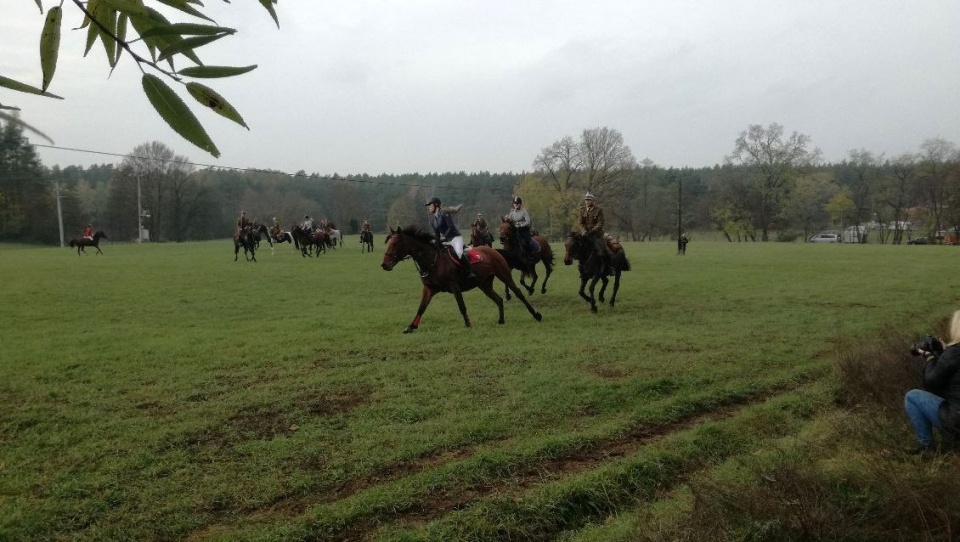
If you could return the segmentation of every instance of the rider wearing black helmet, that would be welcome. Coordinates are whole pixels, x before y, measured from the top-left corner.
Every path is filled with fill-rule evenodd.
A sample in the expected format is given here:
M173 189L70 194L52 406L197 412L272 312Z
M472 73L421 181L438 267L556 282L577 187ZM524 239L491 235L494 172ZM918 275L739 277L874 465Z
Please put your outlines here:
M516 229L519 239L519 247L521 255L525 257L529 257L532 235L531 228L532 226L530 216L527 209L523 208L523 202L521 197L515 196L512 201L512 208L506 216L506 220L510 221Z
M443 209L441 201L438 197L434 196L427 201L425 205L430 215L429 220L436 236L438 247L442 247L442 243L445 242L452 246L457 256L462 263L462 267L468 278L474 278L475 276L470 268L469 258L464 250L464 240L452 218L451 213L455 214L462 206L450 209Z

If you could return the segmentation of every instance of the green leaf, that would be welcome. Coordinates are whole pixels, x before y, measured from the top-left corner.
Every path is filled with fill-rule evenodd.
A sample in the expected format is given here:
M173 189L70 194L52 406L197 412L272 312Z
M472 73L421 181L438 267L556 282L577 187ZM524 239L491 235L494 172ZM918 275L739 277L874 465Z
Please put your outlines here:
M236 33L235 29L217 26L183 23L170 24L172 25L157 26L142 34L143 37L147 37L170 34L185 35L227 35Z
M102 1L103 3L97 18L106 30L101 30L99 33L109 64L113 68L116 64L116 52L117 44L114 37L116 33L118 16L118 12L111 6Z
M203 36L181 39L173 36L173 43L161 49L161 53L157 61L162 61L175 55L181 53L189 57L188 53L193 54L194 49L210 43L223 37L226 35L217 35L213 36Z
M144 74L142 79L143 89L148 99L161 117L167 122L169 126L183 138L216 157L221 156L219 151L197 119L182 100L175 94L173 90L158 77L151 74Z
M52 145L56 143L50 138L35 128L19 119L18 117L0 112L0 119L6 120L8 122L17 124L34 133L47 141ZM8 108L0 107L0 109L17 109L15 108Z
M187 77L202 78L214 78L229 77L243 74L251 71L257 68L257 65L249 65L251 66L240 67L218 66L202 66L188 67L180 70L176 73Z
M161 14L152 8L148 8L149 17L144 17L132 16L131 21L136 31L142 36L151 29L157 26L170 26L169 21ZM159 35L144 37L144 42L146 43L154 61L157 61L156 52L157 48L161 50L172 48L181 38L176 35ZM202 66L202 63L192 50L186 50L181 53L195 63ZM172 59L170 60L171 70L173 69L173 64Z
M20 111L20 108L13 106L5 106L2 104L0 104L0 110L7 110Z
M276 23L278 30L280 26L278 18L273 5L275 3L270 0L260 0L261 5L263 5L265 9L267 9L270 14Z
M194 2L188 2L176 0L157 0L161 3L179 10L196 17L204 19L216 24L215 21L189 5L189 4ZM198 2L198 4L203 5Z
M118 19L116 36L120 42L125 42L127 33L129 17L127 13L121 13ZM116 64L119 60L124 48L118 44L116 51L116 55L114 64Z
M99 34L99 27L91 22L90 16L86 16L80 28L88 25L84 57L90 52L95 41ZM87 10L91 15L99 20L98 12L99 10L99 4L98 0L90 0L87 6Z
M216 113L241 125L249 130L249 128L235 108L231 105L221 96L210 88L195 82L190 82L186 84L187 91L200 103L212 109Z
M48 10L47 16L41 36L40 43L40 53L42 73L42 84L41 88L44 92L49 86L56 70L60 43L60 36L62 17L62 9L58 6L54 6Z
M100 0L103 2L108 4L118 11L129 15L146 16L149 14L142 0Z
M14 90L26 93L35 94L58 99L63 99L62 97L45 91L41 89L31 86L3 76L0 76L0 87L8 88Z
M43 13L43 7L41 1L42 0L35 0L36 3L39 9L41 14Z

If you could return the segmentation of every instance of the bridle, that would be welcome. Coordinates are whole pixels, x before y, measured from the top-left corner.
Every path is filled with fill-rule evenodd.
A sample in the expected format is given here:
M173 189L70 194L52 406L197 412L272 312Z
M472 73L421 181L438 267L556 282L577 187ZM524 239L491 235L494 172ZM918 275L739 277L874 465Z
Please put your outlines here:
M442 249L438 249L434 256L433 265L427 267L420 264L411 252L402 257L398 256L396 253L394 245L390 244L390 240L388 238L388 248L385 254L386 257L389 257L391 262L394 266L400 262L411 258L421 277L422 278L426 278L435 267ZM391 240L394 237L403 235L403 233L398 231L390 236Z

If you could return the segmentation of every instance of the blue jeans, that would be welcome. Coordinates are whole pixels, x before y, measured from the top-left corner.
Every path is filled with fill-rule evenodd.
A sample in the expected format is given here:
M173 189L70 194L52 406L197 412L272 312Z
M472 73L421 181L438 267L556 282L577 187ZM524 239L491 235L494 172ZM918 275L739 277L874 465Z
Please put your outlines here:
M904 401L905 409L919 444L924 447L933 446L933 427L942 430L937 410L944 399L927 391L916 389L906 392Z

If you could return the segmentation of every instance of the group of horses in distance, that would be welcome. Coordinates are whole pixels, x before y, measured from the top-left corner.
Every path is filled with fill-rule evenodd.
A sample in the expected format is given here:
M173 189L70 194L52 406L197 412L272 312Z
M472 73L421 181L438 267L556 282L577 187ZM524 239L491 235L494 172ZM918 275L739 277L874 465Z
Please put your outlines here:
M513 279L512 269L521 271L520 283L530 296L534 293L538 278L536 268L538 262L544 265L546 273L540 292L545 295L547 281L552 273L554 258L549 242L544 236L533 234L530 253L521 251L519 235L513 223L502 218L499 231L503 249L495 249L490 245L472 243L466 250L473 276L467 276L451 246L437 246L432 233L422 230L419 226L391 229L385 241L386 247L381 266L386 271L391 271L401 260L412 259L421 277L422 289L420 305L411 323L404 330L404 334L418 330L423 315L435 294L442 292L453 293L466 327L472 327L462 293L478 287L497 305L499 314L498 323L504 324L503 299L493 289L495 279L503 283L508 301L511 292L520 300L537 321L542 321L542 316L529 302L521 289ZM621 244L613 238L605 238L612 254L609 265L605 265L596 253L592 240L577 232L570 232L564 239L564 264L571 265L576 259L580 278L579 296L590 304L590 312L597 313L597 298L603 304L610 275L615 279L609 302L611 307L615 306L622 271L630 271L630 264ZM597 282L603 283L598 295L594 295ZM476 227L470 240L477 241ZM529 274L531 282L528 286L524 280Z
M233 238L234 244L235 260L237 262L240 249L243 249L247 261L256 261L256 252L259 248L260 242L265 239L272 249L275 244L290 243L295 249L300 251L302 257L313 257L332 249L343 246L342 231L333 228L319 229L308 231L297 225L288 230L281 230L277 235L273 235L266 225L255 222L251 227L235 232Z

